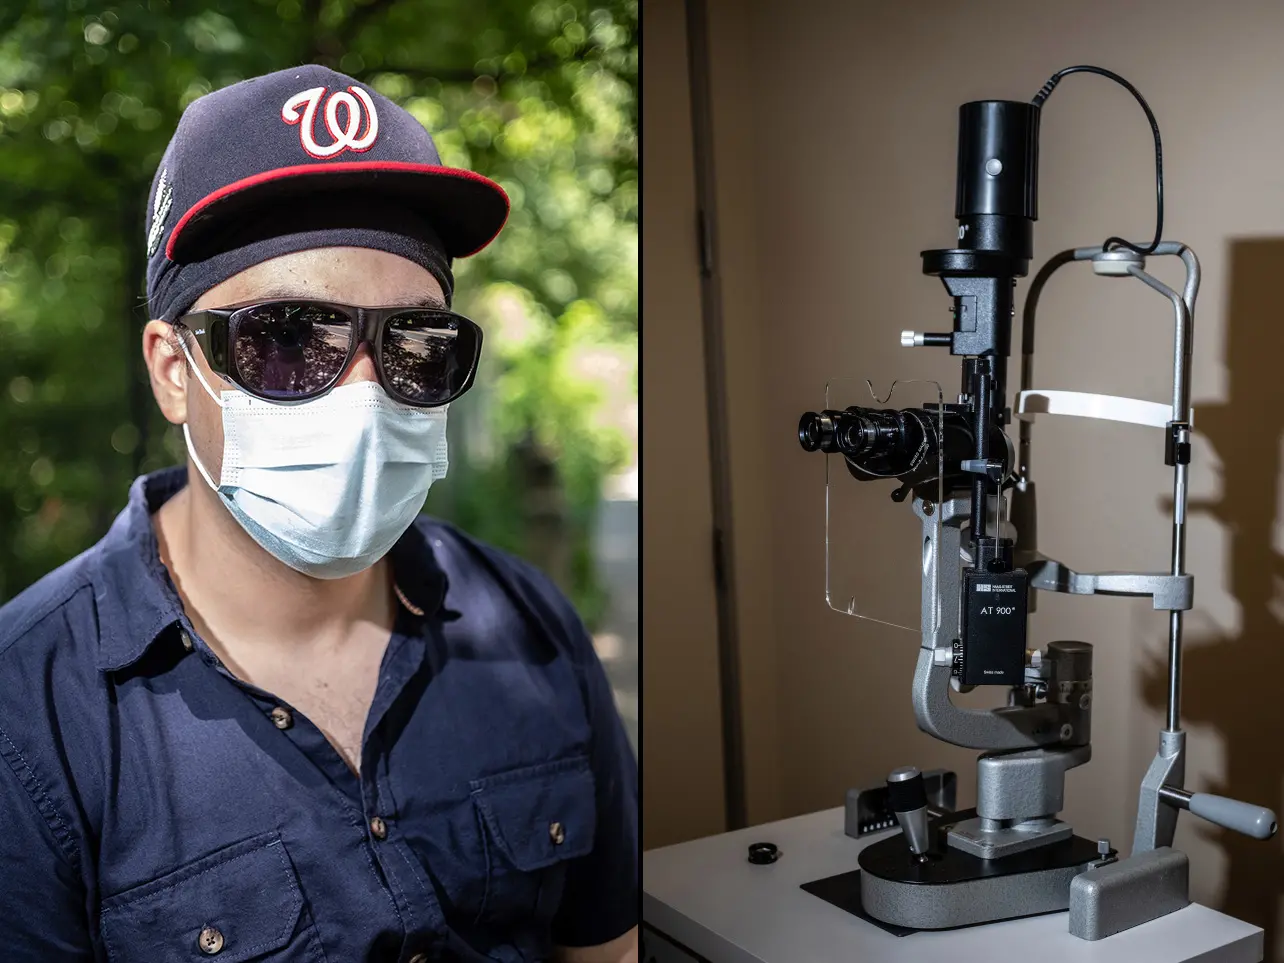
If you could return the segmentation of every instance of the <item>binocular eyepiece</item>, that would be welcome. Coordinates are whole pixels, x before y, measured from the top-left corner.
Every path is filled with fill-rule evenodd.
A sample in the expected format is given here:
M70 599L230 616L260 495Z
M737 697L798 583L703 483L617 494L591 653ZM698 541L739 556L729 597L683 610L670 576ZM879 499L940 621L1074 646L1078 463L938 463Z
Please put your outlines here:
M801 416L798 429L799 442L804 451L843 455L850 474L858 480L898 479L903 483L916 487L943 475L947 484L969 482L974 476L964 468L964 462L975 457L975 432L968 414L958 406L925 405L920 408L892 409L850 407L840 410L808 411ZM1005 453L1008 448L1000 425L991 428L991 450ZM1010 465L1005 457L1002 466L1004 475Z
M869 455L885 455L895 451L918 448L924 437L924 417L929 423L932 417L925 411L850 407L843 410L808 411L801 416L798 432L799 442L805 451L821 451L827 454L842 454L850 459Z

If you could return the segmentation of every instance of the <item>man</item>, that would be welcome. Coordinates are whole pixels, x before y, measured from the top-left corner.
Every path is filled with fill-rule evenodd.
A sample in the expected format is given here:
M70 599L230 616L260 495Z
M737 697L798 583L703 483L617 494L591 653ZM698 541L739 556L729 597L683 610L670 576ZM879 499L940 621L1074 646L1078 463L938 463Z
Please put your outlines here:
M478 251L501 230L509 205L498 185L469 172L443 168L428 133L403 110L353 79L313 65L237 83L189 106L157 171L149 201L147 366L160 410L185 433L190 465L140 478L107 537L0 610L0 954L5 961L356 960L636 961L639 881L636 768L591 642L564 598L532 568L418 513L430 484L445 473L447 406L471 386L482 343L476 324L451 312L451 259Z

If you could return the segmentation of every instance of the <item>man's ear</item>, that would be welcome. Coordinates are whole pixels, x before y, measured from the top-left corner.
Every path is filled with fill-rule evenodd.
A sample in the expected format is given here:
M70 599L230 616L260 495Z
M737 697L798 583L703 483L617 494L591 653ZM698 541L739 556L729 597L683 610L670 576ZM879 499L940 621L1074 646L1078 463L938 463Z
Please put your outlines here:
M163 415L170 423L178 425L187 422L187 393L188 361L178 341L179 335L172 325L164 321L150 320L144 328L142 348L154 396Z

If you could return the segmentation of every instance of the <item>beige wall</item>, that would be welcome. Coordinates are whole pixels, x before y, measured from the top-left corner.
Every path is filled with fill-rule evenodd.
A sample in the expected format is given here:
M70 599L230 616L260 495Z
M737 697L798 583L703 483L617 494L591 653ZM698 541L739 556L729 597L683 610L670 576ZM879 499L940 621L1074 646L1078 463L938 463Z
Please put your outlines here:
M646 85L643 98L643 221L649 226L643 235L643 277L642 399L643 504L642 523L643 693L641 763L647 787L643 796L643 847L650 848L724 830L716 607L711 552L712 519L698 264L695 235L695 191L683 7L680 0L662 0L647 5Z
M1234 794L1284 809L1284 747L1278 686L1284 664L1280 458L1284 394L1279 285L1284 282L1284 5L1276 3L886 3L713 1L715 135L723 232L737 574L740 582L751 817L766 818L840 804L846 787L878 780L896 764L948 765L960 772L965 800L974 791L974 754L939 743L916 731L908 692L918 641L832 613L823 604L822 506L819 467L794 441L798 415L817 404L832 377L935 377L953 391L959 366L943 350L901 350L898 331L947 328L948 301L938 281L920 275L918 251L951 242L957 105L972 98L1028 99L1056 68L1089 61L1118 70L1146 94L1164 131L1168 237L1191 243L1206 269L1195 336L1196 442L1189 558L1199 605L1188 621L1186 692L1190 788ZM1143 602L1044 597L1031 626L1034 641L1079 637L1096 645L1095 759L1069 777L1067 814L1081 833L1129 845L1138 784L1162 724L1165 621ZM1041 548L1082 569L1163 569L1170 538L1164 512L1170 481L1158 435L1132 427L1060 421L1036 427L1035 465L1041 493ZM1068 77L1044 107L1037 259L1114 234L1147 239L1153 227L1153 164L1148 129L1132 98L1100 77ZM1163 301L1133 282L1110 283L1069 267L1049 286L1041 315L1038 384L1164 400L1168 396L1170 316ZM1177 843L1191 853L1194 896L1276 930L1284 881L1284 845L1227 838L1184 816ZM678 374L663 333L669 304L654 279L672 253L651 207L661 177L649 151L688 121L674 109L656 126L653 87L677 84L679 70L656 77L673 3L647 1L645 339L648 387ZM645 593L678 557L650 536L672 511L657 485L657 446L676 432L652 386L644 394L648 482ZM645 741L675 708L652 663L667 628L648 606ZM846 549L871 578L889 582L879 537L854 529ZM666 791L659 746L646 742L646 798ZM689 497L705 498L703 452L691 450ZM913 601L918 579L908 572L887 591ZM1155 262L1157 274L1176 280L1172 266Z

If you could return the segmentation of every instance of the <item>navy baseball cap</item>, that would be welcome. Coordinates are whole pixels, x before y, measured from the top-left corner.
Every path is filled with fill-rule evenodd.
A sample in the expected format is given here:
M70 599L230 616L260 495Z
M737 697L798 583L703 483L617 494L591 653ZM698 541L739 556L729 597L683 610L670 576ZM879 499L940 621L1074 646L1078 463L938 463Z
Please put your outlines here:
M419 263L440 280L449 300L453 290L452 259L477 253L496 237L507 220L510 200L498 184L472 171L443 166L429 132L402 107L350 77L319 65L305 65L242 81L198 98L186 108L153 179L147 210L147 294L151 317L173 321L206 291L252 265L282 254L316 247L355 246L387 250Z

